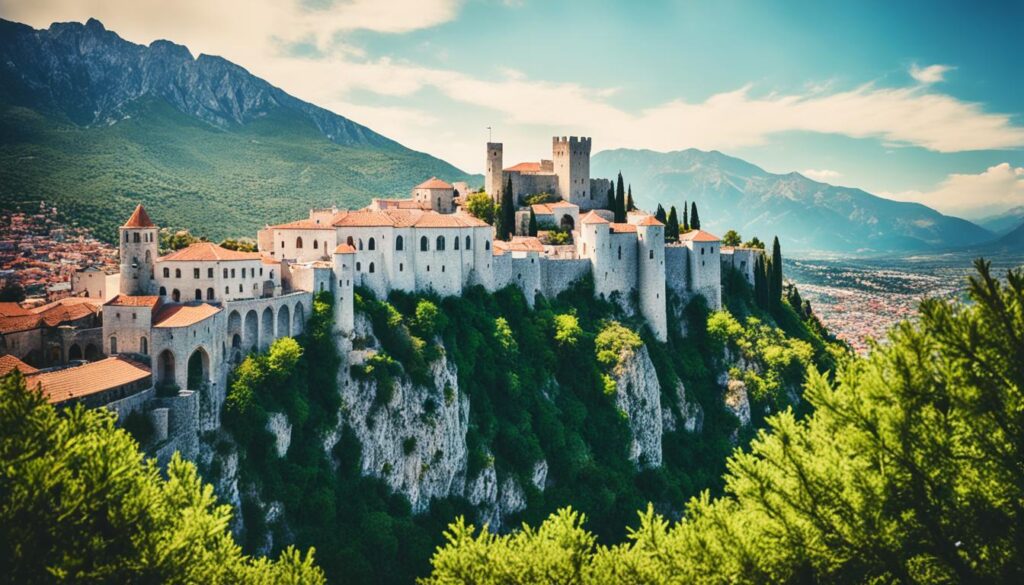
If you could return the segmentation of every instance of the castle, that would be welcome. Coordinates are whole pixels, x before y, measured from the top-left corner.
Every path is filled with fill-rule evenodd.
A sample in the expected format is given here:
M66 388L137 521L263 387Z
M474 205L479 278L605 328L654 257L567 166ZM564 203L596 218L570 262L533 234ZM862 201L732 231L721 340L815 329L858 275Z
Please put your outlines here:
M554 138L553 161L501 170L501 144L487 143L488 189L511 178L519 199L540 192L561 196L561 201L532 207L540 222L571 232L571 242L554 245L524 233L523 221L510 241L495 240L494 228L466 212L460 204L469 186L454 186L435 177L415 187L409 199L377 199L360 210L312 209L306 219L266 227L257 234L258 252L238 252L204 241L160 257L158 229L140 204L119 231L120 272L102 307L101 330L94 326L90 334L102 344L102 355L89 363L64 370L28 373L56 403L77 402L107 406L123 414L144 409L153 420L164 456L176 449L189 453L198 431L216 430L230 370L250 351L265 350L276 338L301 334L315 293L329 291L334 297L335 325L344 340L354 332L354 289L363 286L382 298L393 290L454 296L477 284L490 292L515 285L531 305L538 294L552 298L586 276L593 278L594 293L641 314L658 340L668 339L670 294L683 301L702 294L712 309L721 308L721 266L734 266L752 282L757 250L723 248L718 237L698 229L682 235L677 242L665 243L665 226L646 211L630 211L626 222L614 222L612 213L598 206L589 174L590 138ZM32 368L14 356L9 368ZM61 354L65 364L73 348ZM74 344L74 332L64 335Z

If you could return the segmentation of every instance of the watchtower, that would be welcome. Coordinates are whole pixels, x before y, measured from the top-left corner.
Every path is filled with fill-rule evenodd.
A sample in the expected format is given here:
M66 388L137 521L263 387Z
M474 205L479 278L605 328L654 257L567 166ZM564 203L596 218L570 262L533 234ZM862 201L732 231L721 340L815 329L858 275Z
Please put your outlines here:
M154 277L155 263L158 253L158 229L140 203L127 222L119 228L120 276L119 290L120 294L131 295L152 295L152 285Z
M558 178L558 195L564 200L584 208L590 208L587 204L591 199L590 184L590 165L591 137L552 137L552 152L554 171Z
M503 144L488 142L486 146L487 152L485 178L485 190L492 198L496 203L500 201L501 192L504 188L503 175Z

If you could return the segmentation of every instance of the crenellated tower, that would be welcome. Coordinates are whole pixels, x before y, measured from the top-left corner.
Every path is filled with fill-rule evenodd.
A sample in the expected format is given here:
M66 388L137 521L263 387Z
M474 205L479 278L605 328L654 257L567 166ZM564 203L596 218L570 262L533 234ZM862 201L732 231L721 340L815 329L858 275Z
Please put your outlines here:
M552 152L554 172L558 178L558 190L556 194L564 200L577 205L584 209L590 208L589 202L592 196L590 189L590 165L591 137L552 137Z
M120 276L119 293L127 295L151 295L156 260L158 255L158 228L151 220L141 204L139 204L127 222L119 228Z

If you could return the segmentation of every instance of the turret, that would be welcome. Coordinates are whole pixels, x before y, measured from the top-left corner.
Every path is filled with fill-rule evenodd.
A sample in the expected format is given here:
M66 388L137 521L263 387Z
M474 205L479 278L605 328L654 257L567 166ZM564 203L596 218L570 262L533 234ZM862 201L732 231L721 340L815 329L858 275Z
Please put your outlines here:
M504 188L503 177L503 143L487 142L487 151L485 177L485 190L492 198L495 202L499 202L502 189Z
M119 228L120 278L119 293L127 295L152 295L155 262L158 254L158 227L157 229L140 203L127 222Z
M553 169L558 178L556 194L566 201L578 205L582 208L587 208L592 196L590 189L590 163L591 139L587 137L553 137L552 144Z
M638 250L638 269L637 273L640 310L658 341L667 341L667 324L664 225L652 216L648 215L637 224Z
M338 330L344 337L349 337L354 329L354 274L355 248L347 244L341 244L335 249L333 258L334 262L334 280L331 286L334 294L334 304L335 322Z

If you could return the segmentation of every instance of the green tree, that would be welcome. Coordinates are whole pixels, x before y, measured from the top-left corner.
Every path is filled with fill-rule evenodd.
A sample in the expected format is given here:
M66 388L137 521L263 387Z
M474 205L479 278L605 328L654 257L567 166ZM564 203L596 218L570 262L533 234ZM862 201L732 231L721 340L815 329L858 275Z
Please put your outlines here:
M20 302L26 299L25 289L21 283L9 278L5 283L2 289L0 289L0 301L5 302Z
M249 239L230 239L230 238L222 241L219 245L223 248L243 252L255 252L258 250L255 242Z
M635 211L636 209L631 191L631 184L627 188L626 207L626 211Z
M614 221L618 223L624 223L626 220L626 206L624 182L620 171L617 178L614 213Z
M680 234L680 230L677 213L675 206L671 206L666 224L665 233L666 240L671 241L677 241Z
M767 269L764 256L762 254L758 254L754 267L754 299L756 304L762 308L767 308L769 298Z
M513 200L513 189L511 176L501 194L501 201L495 224L496 233L494 238L498 240L509 241L514 232L515 210Z
M530 207L529 212L529 218L528 235L530 236L537 237L538 229L536 217L532 207Z
M659 203L656 210L655 218L663 224L666 224L667 220L666 212L661 204Z
M4 580L13 583L125 583L136 582L163 583L324 583L323 573L313 564L313 550L304 555L289 546L276 561L245 556L229 532L230 506L217 503L212 487L202 483L194 465L175 454L166 468L166 480L154 460L145 458L128 432L115 426L116 415L112 411L74 406L58 412L36 391L27 389L23 377L16 371L0 381L0 558L4 559Z
M683 218L681 226L683 233L691 231L690 225L688 209L687 203L684 199L684 203L682 207L683 211Z
M609 211L615 212L616 204L615 193L614 186L610 186L608 191L607 198L607 204L606 206Z
M783 264L779 240L777 236L773 239L772 257L770 265L771 269L769 273L770 278L769 287L770 302L772 307L777 307L781 303L783 288Z
M751 240L743 244L743 247L751 248L755 248L763 250L765 249L765 244L756 237L751 237Z
M682 521L672 523L647 506L624 546L604 547L584 527L585 517L566 508L539 525L501 536L483 533L461 520L449 526L446 545L435 553L428 583L612 583L767 583L1019 583L1024 570L1024 416L1024 271L1009 271L1005 285L991 276L988 263L979 260L969 284L970 305L933 299L922 302L916 322L903 322L889 332L887 344L874 344L869 357L844 361L832 381L812 369L807 378L804 395L813 413L800 420L788 409L769 418L770 429L758 435L747 450L735 452L729 462L724 496L713 499L707 492L689 501Z
M491 196L484 192L479 192L468 195L465 205L468 212L475 217L489 224L494 224L495 218L495 203Z
M722 246L738 246L741 244L742 240L741 236L734 230L728 230L724 235L722 241Z
M701 225L696 204L696 202L692 202L690 211L689 220L689 228L692 230L701 230Z

